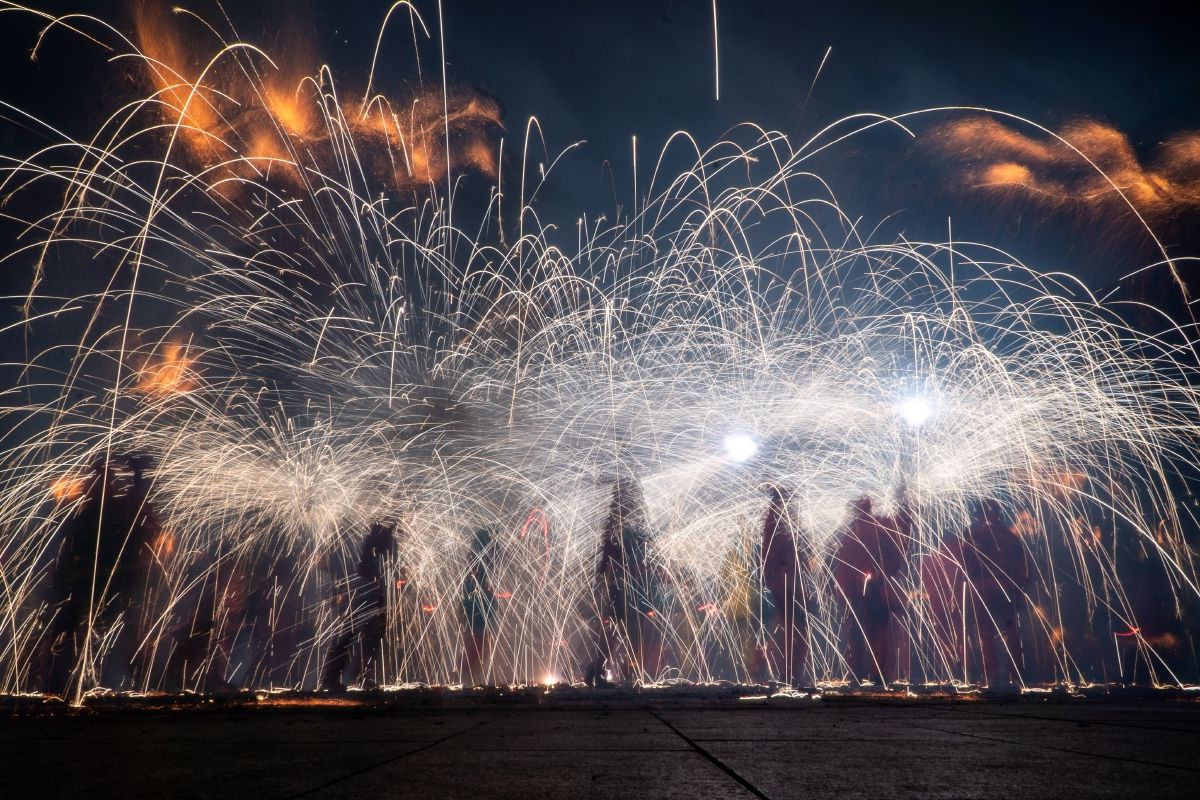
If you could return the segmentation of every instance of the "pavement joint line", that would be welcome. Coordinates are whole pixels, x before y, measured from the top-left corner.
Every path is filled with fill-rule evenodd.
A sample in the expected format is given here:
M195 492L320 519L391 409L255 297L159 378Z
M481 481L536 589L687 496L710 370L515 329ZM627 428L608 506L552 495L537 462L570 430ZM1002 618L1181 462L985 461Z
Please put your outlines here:
M646 706L645 711L680 737L699 754L733 779L740 785L762 800L771 800L768 796L733 769L704 748L650 708Z
M917 725L911 727L947 734L963 736L993 742L1026 747L1037 750L1046 750L1140 765L1196 773L1200 772L1198 768L1145 760L1140 759L1048 745L1034 744L1022 741L989 736Z
M897 740L893 737L873 737L841 736L837 737L825 736L813 736L811 737L782 737L760 738L740 737L732 738L707 737L694 739L695 742L710 743L738 743L759 744L816 742L820 743L835 742L893 743Z
M999 712L991 712L978 709L952 709L955 713L993 718L1012 719L1025 719L1068 723L1122 728L1134 730L1144 730L1169 733L1173 734L1180 733L1195 735L1200 735L1200 730L1195 730L1131 724L1111 721L1070 719L1065 717L1058 717L1028 714L1011 714Z
M487 719L427 743L420 747L409 750L389 758L327 781L319 785L288 796L287 800L295 800L299 798L308 796L342 782L356 777L414 754L428 750L438 745L463 734L473 731L493 721L492 719Z

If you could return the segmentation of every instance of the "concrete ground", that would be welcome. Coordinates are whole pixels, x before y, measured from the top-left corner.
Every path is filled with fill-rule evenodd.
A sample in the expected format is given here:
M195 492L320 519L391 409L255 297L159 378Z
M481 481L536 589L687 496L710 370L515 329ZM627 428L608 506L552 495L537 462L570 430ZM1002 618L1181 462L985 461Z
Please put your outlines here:
M1102 699L1038 698L962 701L833 697L754 699L657 693L600 693L571 691L483 697L435 691L399 700L365 696L339 701L259 697L259 702L111 703L75 712L31 700L0 704L0 797L41 799L59 797L447 798L630 797L943 797L1050 798L1073 797L1196 797L1200 780L1200 704L1195 697Z

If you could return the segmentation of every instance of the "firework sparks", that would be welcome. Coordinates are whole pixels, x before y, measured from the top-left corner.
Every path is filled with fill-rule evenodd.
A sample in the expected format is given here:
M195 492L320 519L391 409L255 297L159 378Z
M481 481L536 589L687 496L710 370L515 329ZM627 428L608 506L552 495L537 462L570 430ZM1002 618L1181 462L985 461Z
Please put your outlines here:
M798 148L777 132L715 145L684 173L646 187L636 218L581 225L574 247L563 246L523 192L515 229L487 239L450 226L449 164L498 178L500 105L478 93L417 89L407 100L338 92L328 68L285 78L262 49L216 37L208 53L152 7L138 12L135 57L152 94L115 112L91 140L0 162L0 182L9 196L46 183L64 191L42 243L112 260L112 288L74 304L96 315L118 305L126 321L116 333L89 325L50 403L9 403L0 511L0 691L88 689L107 682L135 690L313 685L331 643L358 631L349 587L363 531L396 522L397 543L373 576L372 612L385 640L372 664L378 684L593 680L758 680L806 674L815 682L866 678L845 644L868 640L879 681L991 681L1000 660L1013 684L1096 678L1098 662L1133 646L1161 681L1180 681L1164 655L1179 643L1126 584L1141 575L1173 599L1197 595L1196 567L1177 496L1179 474L1194 469L1200 411L1192 329L1140 332L1069 277L1039 273L984 245L862 241L825 186L802 167L821 139ZM969 119L951 140L999 138L1011 152L985 168L992 179L1031 184L1051 157L1048 146ZM892 543L900 556L884 566L843 544L868 537ZM785 540L797 551L766 579L763 551ZM1110 656L1072 632L1121 630ZM54 367L64 348L53 342L27 366ZM858 595L894 605L879 626ZM161 335L166 306L169 332L198 331L187 347ZM522 186L546 173L521 162ZM779 638L766 627L777 618L793 631Z

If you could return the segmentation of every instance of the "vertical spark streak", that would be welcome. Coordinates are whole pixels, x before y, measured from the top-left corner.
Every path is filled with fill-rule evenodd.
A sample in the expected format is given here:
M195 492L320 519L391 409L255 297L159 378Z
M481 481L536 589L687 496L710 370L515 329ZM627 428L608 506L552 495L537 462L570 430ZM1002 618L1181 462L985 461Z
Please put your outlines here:
M718 17L717 0L712 0L713 39L715 100L719 102L720 96L720 80L719 57L718 28Z

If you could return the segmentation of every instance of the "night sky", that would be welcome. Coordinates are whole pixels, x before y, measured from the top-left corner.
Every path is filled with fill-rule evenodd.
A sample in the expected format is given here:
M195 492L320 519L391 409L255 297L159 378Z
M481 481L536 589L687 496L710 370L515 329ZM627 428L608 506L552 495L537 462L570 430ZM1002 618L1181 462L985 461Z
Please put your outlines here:
M1031 118L1053 129L1084 116L1125 132L1141 158L1148 158L1166 137L1200 127L1200 69L1189 12L1143 3L1107 11L1094 4L972 3L968 4L719 2L720 101L715 99L712 7L709 2L448 2L444 6L447 71L453 84L486 90L502 102L511 155L530 115L540 119L551 155L576 142L586 143L560 164L541 201L561 223L628 205L632 193L631 137L637 135L643 172L673 131L687 130L707 146L744 121L787 132L799 142L843 116L861 112L892 114L943 105L987 106ZM954 237L994 243L1040 269L1065 269L1099 289L1157 257L1150 241L1128 220L961 190L955 177L960 165L893 129L854 139L812 164L832 186L847 214L883 226L876 238L946 239L947 217L953 217ZM51 36L37 64L27 59L38 26L25 15L5 14L0 31L0 98L81 137L132 90L121 69L68 34ZM302 39L347 87L361 85L388 2L230 3L227 10L242 37L278 54ZM414 85L417 73L406 20L398 22L387 38L376 81L382 89ZM1153 220L1155 228L1177 258L1197 252L1193 209L1183 208ZM128 31L130 14L122 3L47 3L48 10L92 12ZM425 81L438 82L437 4L417 4L435 36L420 47ZM0 123L0 151L16 156L43 142L8 121ZM8 289L21 292L29 278L19 263L10 263L4 273ZM1169 284L1154 282L1138 292L1170 292ZM918 130L948 118L931 116L917 123ZM814 86L812 81L828 48L833 48ZM188 7L213 15L213 7L201 2Z

